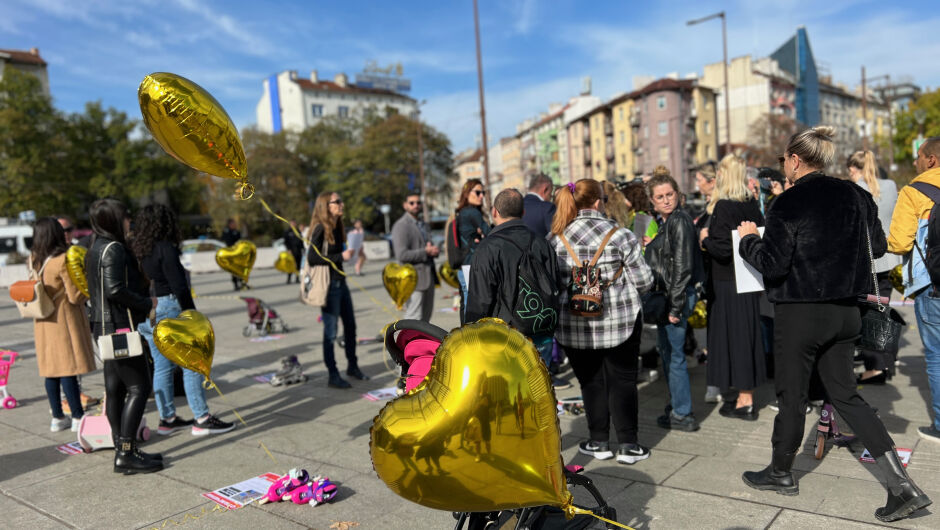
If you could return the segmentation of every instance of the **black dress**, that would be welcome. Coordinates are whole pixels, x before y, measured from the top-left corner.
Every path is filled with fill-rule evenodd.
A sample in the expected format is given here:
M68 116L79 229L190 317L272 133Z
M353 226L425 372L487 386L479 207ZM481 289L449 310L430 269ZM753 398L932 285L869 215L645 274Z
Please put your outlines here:
M707 385L719 387L723 392L729 389L752 390L766 381L766 366L760 326L760 292L738 294L735 282L731 233L744 221L751 221L761 226L764 221L757 202L753 200L742 202L721 199L715 206L709 226L709 237L704 240L703 245L710 259L711 265L710 275L713 291L708 315L707 342L708 346Z

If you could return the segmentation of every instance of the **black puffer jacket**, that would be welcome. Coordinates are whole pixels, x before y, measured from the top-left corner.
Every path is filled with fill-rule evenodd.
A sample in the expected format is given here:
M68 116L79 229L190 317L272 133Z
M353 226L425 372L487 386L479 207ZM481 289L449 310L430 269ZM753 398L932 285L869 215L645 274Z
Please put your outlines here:
M98 236L87 253L85 263L85 270L91 302L89 317L92 323L99 323L105 334L113 333L116 329L129 328L128 309L131 313L135 327L147 317L152 307L152 301L148 293L148 284L139 269L138 263L132 252L122 244L102 236ZM101 255L105 248L114 241L103 257ZM102 266L99 273L99 261Z
M691 217L685 211L677 209L660 225L658 233L645 249L645 259L654 273L654 286L652 290L666 293L669 316L679 317L686 302L686 290L689 285L694 286L702 281L704 277L701 253L698 248L696 231Z
M750 235L742 238L739 251L740 256L762 273L769 300L776 303L843 301L852 301L858 296L874 292L865 232L870 230L872 249L875 259L885 254L887 244L872 196L868 192L851 182L837 179L818 172L808 174L797 180L793 187L777 197L767 215L764 237Z

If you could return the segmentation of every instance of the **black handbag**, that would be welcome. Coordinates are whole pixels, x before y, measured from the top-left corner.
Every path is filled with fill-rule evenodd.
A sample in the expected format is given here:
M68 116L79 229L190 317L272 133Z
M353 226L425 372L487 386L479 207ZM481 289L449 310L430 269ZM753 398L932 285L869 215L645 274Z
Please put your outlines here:
M861 330L859 342L859 346L866 350L894 355L898 353L901 332L906 323L898 312L882 303L875 268L871 244L870 232L866 232L866 238L875 292L875 303L867 302L860 305L861 318Z
M641 296L643 323L658 325L665 323L667 319L667 303L666 294L661 291L651 291Z

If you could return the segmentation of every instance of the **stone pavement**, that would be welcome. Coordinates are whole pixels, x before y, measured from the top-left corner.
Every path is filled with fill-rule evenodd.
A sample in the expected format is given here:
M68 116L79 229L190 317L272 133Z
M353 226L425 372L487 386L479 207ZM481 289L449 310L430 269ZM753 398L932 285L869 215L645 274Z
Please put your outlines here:
M8 528L160 528L181 524L189 528L342 528L345 521L366 529L452 528L451 514L427 509L395 496L373 473L368 451L369 426L383 404L360 397L369 390L393 386L395 375L387 369L386 357L379 344L359 347L360 365L373 379L345 391L327 388L322 362L319 311L299 304L296 285L284 285L284 276L270 269L257 271L245 295L258 296L273 306L293 329L280 340L253 343L241 335L248 318L245 304L233 296L229 276L219 273L193 275L197 307L213 321L217 338L213 376L226 396L208 395L212 412L234 422L233 406L248 423L227 434L196 438L185 431L166 437L154 435L143 449L164 453L168 468L158 473L125 477L112 473L112 451L66 456L54 448L75 440L71 432L50 433L48 406L36 366L31 322L21 320L5 292L0 297L0 347L22 353L12 372L8 388L21 405L0 412L0 526ZM806 444L795 465L801 486L800 496L788 497L751 490L739 479L742 471L759 469L769 462L773 411L764 407L757 423L720 417L716 405L703 403L705 370L692 361L694 409L703 426L696 434L660 430L654 421L664 405L665 385L662 379L640 386L640 442L653 448L651 458L632 466L592 460L576 452L587 431L583 415L560 417L564 461L584 465L623 522L635 528L774 528L819 527L858 528L877 524L872 511L886 499L874 465L864 464L846 448L832 448L821 462L812 457L816 415L807 416ZM920 343L913 325L905 337L898 376L886 387L865 387L861 393L876 407L898 446L914 449L909 474L940 504L940 446L920 439L915 428L928 423L927 386ZM330 504L313 508L280 503L222 512L200 494L267 472L282 473L295 466L328 476L339 485L339 496ZM352 289L360 338L375 335L396 316L385 313L370 301L369 295L389 306L378 272L383 264L369 262L364 277L354 278L369 294ZM252 378L277 370L281 356L297 353L310 379L303 385L275 389ZM452 288L438 289L433 323L448 329L457 325L457 313L438 310L451 305ZM905 528L940 528L940 518L930 511L896 525ZM100 397L104 394L101 370L82 378L85 392ZM773 399L769 385L759 390L758 403L765 404ZM184 398L176 398L180 415L192 417ZM151 426L159 421L151 400L146 417ZM579 395L576 387L559 392L559 398ZM902 311L913 322L913 311L907 306ZM261 442L270 450L277 464L262 450Z

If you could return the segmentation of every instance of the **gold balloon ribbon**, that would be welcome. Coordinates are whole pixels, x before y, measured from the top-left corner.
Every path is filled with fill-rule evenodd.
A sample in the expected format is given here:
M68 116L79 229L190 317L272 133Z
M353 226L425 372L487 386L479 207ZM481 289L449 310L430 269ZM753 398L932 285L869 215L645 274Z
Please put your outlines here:
M215 503L215 507L208 511L205 506L202 507L199 513L195 515L187 513L184 516L179 522L170 518L164 520L160 526L152 526L150 530L159 530L165 528L169 522L174 526L180 526L184 524L189 520L197 520L206 515L217 512L224 513L232 511Z
M589 515L608 524L616 525L615 526L629 530L634 530L633 528L615 521L600 516L589 510L580 508L572 504L571 499L569 501L566 505L562 506L562 509L565 513L567 518L569 519L576 515Z

